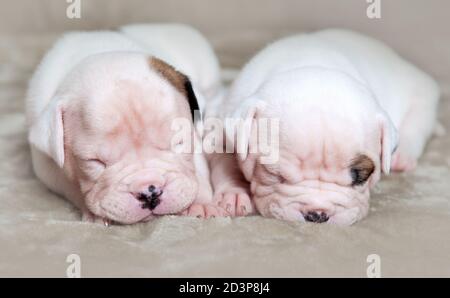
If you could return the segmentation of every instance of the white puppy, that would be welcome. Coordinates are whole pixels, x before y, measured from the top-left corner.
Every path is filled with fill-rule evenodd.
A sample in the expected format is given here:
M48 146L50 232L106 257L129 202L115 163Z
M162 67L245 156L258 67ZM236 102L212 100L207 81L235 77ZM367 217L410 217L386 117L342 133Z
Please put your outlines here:
M439 97L439 88L432 78L405 60L379 41L352 32L341 30L326 30L319 32L288 37L266 47L247 64L233 84L221 110L222 117L254 119L253 124L238 129L236 125L227 130L228 141L233 141L237 130L237 143L245 144L243 152L238 152L238 167L250 185L251 203L247 189L242 186L241 172L230 173L234 160L228 156L217 156L217 160L211 165L213 188L221 190L216 196L220 205L241 216L249 213L254 205L263 216L291 220L325 222L348 225L364 217L368 213L369 199L369 189L380 179L380 171L388 174L390 170L405 171L414 168L436 123L436 113ZM252 137L260 124L259 119L279 119L279 153L277 162L265 164L260 160L264 156L259 149L258 139Z
M176 133L171 126L174 119L187 118L192 123L194 110L203 107L205 98L214 96L220 88L219 64L210 45L200 33L187 26L171 24L159 25L129 25L117 31L77 32L69 33L62 37L46 55L30 82L26 105L26 109L33 164L36 175L52 190L73 202L82 212L86 220L105 219L123 223L133 223L150 219L155 215L178 213L193 205L195 215L204 216L214 215L220 211L207 204L213 198L206 161L202 154L179 154L173 151L172 136Z

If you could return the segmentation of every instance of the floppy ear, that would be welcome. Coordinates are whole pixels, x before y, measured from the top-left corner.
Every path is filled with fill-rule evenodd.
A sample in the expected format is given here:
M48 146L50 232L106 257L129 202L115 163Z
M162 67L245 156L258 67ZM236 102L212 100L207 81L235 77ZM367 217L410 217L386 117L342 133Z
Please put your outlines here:
M196 121L195 115L196 111L200 112L199 101L197 100L198 92L193 92L195 91L189 78L184 74L177 70L172 66L162 60L155 57L150 57L150 64L151 68L158 72L161 76L167 80L171 85L181 93L186 96L190 108L192 119L192 121Z
M190 91L188 91L188 101L193 119L194 126L197 132L200 136L203 135L203 120L202 108L205 107L205 103L206 101L201 92L200 92L193 86L192 85L188 79L189 85L188 83L186 88L190 89Z
M378 121L380 126L381 132L381 167L384 174L389 174L391 165L391 158L393 154L397 148L398 142L398 134L396 128L387 114L383 113L378 115Z
M44 110L42 111L37 120L31 127L29 133L29 142L41 151L48 155L56 162L58 166L62 168L64 164L64 140L63 117L62 103L59 101L52 100Z
M244 100L238 108L232 113L231 118L226 120L225 127L225 133L228 141L235 145L235 149L239 159L243 161L247 158L249 151L250 138L252 137L252 128L254 125L254 120L258 111L264 107L264 103L255 97L251 96Z

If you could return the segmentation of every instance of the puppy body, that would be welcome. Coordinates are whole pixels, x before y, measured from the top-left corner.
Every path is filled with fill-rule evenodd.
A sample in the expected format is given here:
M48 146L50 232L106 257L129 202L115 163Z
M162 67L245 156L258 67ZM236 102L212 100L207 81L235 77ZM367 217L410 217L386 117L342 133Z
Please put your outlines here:
M291 220L326 221L339 224L350 224L364 217L368 211L369 188L378 181L381 171L388 173L390 169L401 171L413 169L435 125L439 88L432 78L401 58L389 48L374 39L344 30L326 30L315 33L288 37L268 46L258 54L246 65L232 85L221 110L222 117L262 119L280 119L279 161L271 165L262 164L257 150L250 152L257 144L250 137L255 126L251 126L239 136L247 146L247 151L238 153L238 165L250 186L254 202L260 213L266 216ZM233 139L236 128L232 127L225 132ZM243 184L236 178L226 183L233 185ZM235 201L236 210L242 204Z
M59 40L44 58L30 82L26 105L26 111L34 170L36 174L50 189L72 201L80 209L86 219L104 218L123 223L131 223L151 218L157 214L179 213L194 202L208 203L211 199L212 193L206 161L202 154L181 155L170 152L172 132L170 124L177 118L191 119L189 107L188 90L192 84L201 111L205 105L204 98L215 95L220 87L219 69L218 62L208 42L194 29L181 25L132 25L123 27L117 32L105 31L68 33ZM157 206L152 210L144 208L138 198L149 196L148 189L157 189L162 193Z

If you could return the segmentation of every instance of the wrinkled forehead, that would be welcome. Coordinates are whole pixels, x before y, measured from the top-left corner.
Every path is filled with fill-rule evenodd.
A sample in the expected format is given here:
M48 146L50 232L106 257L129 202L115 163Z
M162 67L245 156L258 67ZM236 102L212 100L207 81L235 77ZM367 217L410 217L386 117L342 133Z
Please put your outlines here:
M376 138L376 132L372 126L354 117L346 117L318 110L303 114L295 119L288 117L280 121L280 143L284 150L295 156L298 160L315 165L338 167L347 167L350 160L354 159L359 153L366 153L375 149L373 139Z
M103 92L103 94L96 94L82 100L77 109L81 124L83 128L97 135L112 135L114 136L123 135L131 137L145 137L146 133L157 131L160 136L170 135L170 130L171 122L178 117L187 117L189 110L185 105L185 100L179 93L175 92L167 82L155 77L153 81L149 81L145 83L128 80L118 80L108 88L108 92Z

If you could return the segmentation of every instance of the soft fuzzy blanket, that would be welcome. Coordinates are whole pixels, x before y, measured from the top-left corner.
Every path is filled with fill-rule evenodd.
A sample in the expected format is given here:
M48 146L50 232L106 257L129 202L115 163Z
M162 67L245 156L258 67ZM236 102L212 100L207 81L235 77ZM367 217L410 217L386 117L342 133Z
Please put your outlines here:
M353 276L364 277L368 266L367 257L372 254L380 255L382 276L450 276L450 135L435 137L429 144L417 170L409 174L395 174L384 178L373 192L369 216L351 227L285 222L255 216L235 219L223 218L204 220L183 217L169 216L147 223L130 226L105 226L81 222L79 212L69 203L48 191L35 177L31 168L30 153L26 138L24 111L24 96L29 75L54 37L0 39L0 276L66 276L67 256L75 253L81 257L81 276L145 276L149 277L246 276ZM440 121L450 130L450 105L449 82L441 82L444 91L440 111Z

